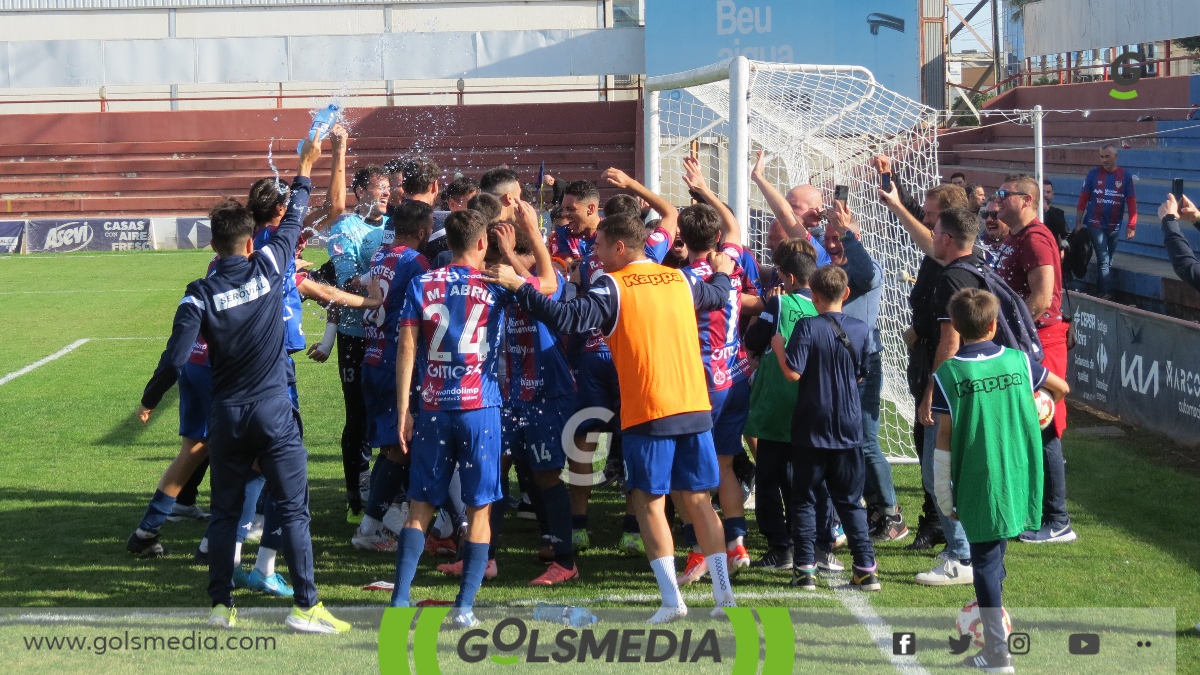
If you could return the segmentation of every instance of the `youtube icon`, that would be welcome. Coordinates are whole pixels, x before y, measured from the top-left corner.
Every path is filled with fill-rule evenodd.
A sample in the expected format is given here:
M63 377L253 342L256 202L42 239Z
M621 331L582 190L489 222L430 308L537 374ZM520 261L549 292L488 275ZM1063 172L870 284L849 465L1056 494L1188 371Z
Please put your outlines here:
M1069 652L1073 655L1098 655L1100 648L1100 638L1098 634L1083 633L1078 634L1071 634L1069 637Z

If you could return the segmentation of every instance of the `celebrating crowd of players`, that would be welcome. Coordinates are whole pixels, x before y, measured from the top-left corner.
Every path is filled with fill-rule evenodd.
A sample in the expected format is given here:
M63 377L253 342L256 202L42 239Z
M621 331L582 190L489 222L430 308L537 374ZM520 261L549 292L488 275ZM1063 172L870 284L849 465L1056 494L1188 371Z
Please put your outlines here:
M287 625L307 633L349 630L317 601L309 539L307 473L292 355L305 349L300 302L312 298L329 309L325 337L307 355L322 362L336 349L346 414L341 440L348 515L356 548L396 554L392 606L407 606L421 554L458 554L438 570L461 578L453 622L468 627L480 582L498 575L496 544L508 504L508 472L513 468L544 537L539 555L548 565L532 586L566 583L583 575L574 554L591 545L587 514L596 432L609 432L628 500L619 552L648 557L663 599L652 624L687 616L679 585L711 576L716 615L735 603L730 578L746 566L793 571L792 585L814 589L817 572L845 569L832 550L847 544L853 557L850 585L879 591L874 544L909 536L878 438L883 365L877 317L886 272L861 243L857 223L844 201L827 208L818 189L806 184L781 195L762 175L763 157L751 173L777 218L770 226L771 269L764 279L755 256L740 246L743 225L708 187L694 158L685 161L683 178L696 203L680 210L616 168L602 173L601 184L623 191L601 206L598 188L588 181L556 182L555 227L545 233L514 172L504 167L442 186L439 167L423 157L362 169L350 181L356 205L346 208L346 132L333 128L331 188L323 206L309 209L310 174L321 145L306 142L292 187L270 177L254 184L246 205L229 199L211 212L214 260L206 277L190 284L176 314L171 339L143 396L139 414L145 422L172 384L179 383L181 452L167 470L127 548L141 558L164 554L158 533L166 520L204 517L189 497L209 467L213 518L195 556L209 560L213 625L234 626L234 587L296 599ZM963 299L964 290L996 290L975 249L981 228L960 187L931 189L923 209L893 179L887 157L873 162L886 181L879 194L927 256L914 285L911 373L927 502L915 548L948 542L935 567L915 580L926 585L975 584L981 596L998 602L1004 549L982 548L949 507L945 463L951 418L970 383L947 393L944 382L970 345L987 342L1008 316L982 299ZM1040 334L1057 318L1061 279L1023 246L1045 227L1028 217L1038 185L1015 176L994 200L1012 233L997 263L1005 286L1025 292ZM1038 474L1024 486L1030 506L993 534L1036 542L1069 540L1061 479L1062 408L1049 434L1026 433L1011 452L1022 453L1037 435L1037 451L1020 458ZM755 458L757 521L769 548L753 563L746 546L743 480L736 467L748 447ZM1024 390L1065 394L1057 343L1042 336L1046 354L1028 362ZM330 264L321 270L303 270L304 226L327 236ZM689 556L677 576L670 512L679 516ZM241 544L259 538L257 561L248 572L241 564ZM274 569L280 549L288 562L291 586ZM973 575L972 557L987 558L986 575ZM1007 275L1021 264L1032 270L1027 281ZM1043 443L1048 504L1042 506Z

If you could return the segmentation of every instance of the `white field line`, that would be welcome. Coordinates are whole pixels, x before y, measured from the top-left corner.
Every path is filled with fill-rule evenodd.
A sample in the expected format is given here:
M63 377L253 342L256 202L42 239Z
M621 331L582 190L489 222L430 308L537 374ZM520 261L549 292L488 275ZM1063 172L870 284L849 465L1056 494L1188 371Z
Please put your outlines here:
M74 260L86 258L104 258L134 256L147 257L182 255L196 255L199 250L195 249L184 249L169 251L147 251L123 253L116 252L108 253L73 255L38 254L38 253L22 255L0 255L0 261L7 260L61 260L65 259ZM212 255L212 250L206 247L207 254Z
M127 292L131 293L154 292L163 292L178 289L139 288L134 289L84 289L62 290L42 290L20 291L0 291L0 295L30 295L53 294L75 294L120 293Z
M89 339L85 338L76 341L58 351L23 368L8 374L0 378L0 385L3 385L14 379L28 373L69 353L89 342Z
M907 675L930 675L928 671L922 666L914 655L902 656L892 654L892 627L872 609L866 593L849 586L849 572L844 572L840 575L845 583L833 587L833 595L866 629L871 639L900 674Z

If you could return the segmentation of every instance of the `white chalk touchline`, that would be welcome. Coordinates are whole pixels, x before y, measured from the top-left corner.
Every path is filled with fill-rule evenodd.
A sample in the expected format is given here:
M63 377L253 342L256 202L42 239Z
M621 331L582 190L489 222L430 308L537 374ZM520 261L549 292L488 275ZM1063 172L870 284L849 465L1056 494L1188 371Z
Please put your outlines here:
M23 368L8 374L0 378L0 385L3 385L16 378L28 373L73 351L89 341L89 339L85 338L76 341L58 351Z
M61 290L43 290L21 291L0 291L0 295L30 295L53 294L102 294L128 292L132 293L151 292L163 292L178 289L139 288L134 289L83 289Z
M892 648L892 627L872 609L865 593L849 586L849 573L844 571L841 575L844 581L842 585L833 587L833 595L866 629L869 636L883 654L898 671L904 675L931 675L928 671L922 666L914 655L894 655Z

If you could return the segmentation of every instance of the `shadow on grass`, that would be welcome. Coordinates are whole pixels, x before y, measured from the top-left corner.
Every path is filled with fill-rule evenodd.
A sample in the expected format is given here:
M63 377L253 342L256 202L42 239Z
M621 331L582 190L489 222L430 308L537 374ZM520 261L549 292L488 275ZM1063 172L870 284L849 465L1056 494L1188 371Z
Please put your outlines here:
M148 422L144 424L137 418L136 413L132 412L123 418L106 434L92 443L97 446L116 446L120 447L132 445L151 427L160 423L168 423L177 426L178 414L167 414L175 411L178 401L178 387L172 387L165 396Z

